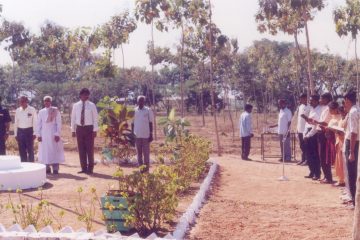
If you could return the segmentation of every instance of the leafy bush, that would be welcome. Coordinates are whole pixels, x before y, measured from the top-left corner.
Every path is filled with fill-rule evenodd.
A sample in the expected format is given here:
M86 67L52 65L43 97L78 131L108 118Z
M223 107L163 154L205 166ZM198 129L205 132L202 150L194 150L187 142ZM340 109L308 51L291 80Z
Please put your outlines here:
M127 224L134 226L137 231L142 235L146 235L153 231L159 230L163 222L166 221L171 220L175 214L178 203L178 199L176 195L179 185L177 184L178 178L172 167L163 165L156 167L153 173L142 173L141 171L137 171L127 176L127 183L131 192L136 193L133 197L128 197L129 209L130 213L126 218Z
M114 158L121 160L128 160L130 156L135 155L135 137L130 128L128 121L132 120L134 116L134 109L128 106L118 103L118 97L111 98L107 96L97 103L97 107L102 109L99 114L100 116L100 126L101 134L105 137L106 141L109 141L104 149L103 154L107 160L111 160Z

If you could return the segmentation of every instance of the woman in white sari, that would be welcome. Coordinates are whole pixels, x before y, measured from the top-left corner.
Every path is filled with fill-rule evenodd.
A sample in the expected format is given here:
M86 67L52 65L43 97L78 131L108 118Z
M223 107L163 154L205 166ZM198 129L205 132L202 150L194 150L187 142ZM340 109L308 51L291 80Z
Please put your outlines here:
M64 152L63 143L60 137L61 135L61 128L62 124L60 111L55 107L51 107L52 98L49 96L45 96L43 100L44 100L44 108L40 110L38 114L37 125L37 136L39 143L39 151L38 156L39 162L46 165L46 170L47 174L51 174L51 166L54 174L58 174L59 170L59 163L64 163Z

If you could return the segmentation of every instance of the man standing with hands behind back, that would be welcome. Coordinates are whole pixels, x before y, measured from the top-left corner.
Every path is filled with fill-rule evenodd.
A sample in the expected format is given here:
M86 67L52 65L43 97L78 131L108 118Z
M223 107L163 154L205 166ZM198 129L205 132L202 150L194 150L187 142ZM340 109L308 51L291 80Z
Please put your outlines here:
M92 174L94 166L94 140L97 135L98 127L98 113L95 104L89 101L90 92L87 88L83 88L80 92L80 101L79 101L73 105L71 117L71 123L72 137L76 137L77 139L78 148L81 167L81 169L78 173Z
M28 105L28 99L25 95L19 98L20 107L16 109L15 117L14 132L15 137L18 143L20 157L22 162L34 162L34 141L36 138L35 132L36 132L37 114L36 109Z
M10 115L8 110L2 107L1 102L2 100L0 96L0 155L6 155L6 146L5 144L7 140L9 135L9 131L11 119Z
M150 144L153 140L153 117L154 119L153 113L151 109L145 106L145 96L138 96L137 101L138 107L135 108L135 114L133 122L131 125L132 130L136 137L136 143L137 157L139 166L143 166L145 161L145 167L144 171L148 173L150 166Z

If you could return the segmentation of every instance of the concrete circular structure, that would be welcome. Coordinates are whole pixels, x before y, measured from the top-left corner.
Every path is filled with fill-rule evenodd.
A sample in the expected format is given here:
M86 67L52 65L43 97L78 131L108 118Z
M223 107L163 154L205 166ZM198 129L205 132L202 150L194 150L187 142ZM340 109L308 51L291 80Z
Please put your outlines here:
M21 162L20 157L16 156L0 156L0 190L8 190L36 188L41 187L46 181L46 166L42 164L37 163Z

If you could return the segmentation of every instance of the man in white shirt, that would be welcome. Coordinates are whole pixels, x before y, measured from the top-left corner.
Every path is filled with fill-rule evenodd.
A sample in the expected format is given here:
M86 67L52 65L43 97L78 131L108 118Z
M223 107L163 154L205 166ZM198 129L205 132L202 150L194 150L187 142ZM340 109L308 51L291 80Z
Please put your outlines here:
M347 166L348 173L349 187L354 206L355 204L355 196L357 189L357 183L356 185L357 179L358 158L359 144L359 110L356 104L356 92L351 91L347 93L344 97L345 103L345 108L348 113L348 118L345 130L345 154Z
M291 156L290 135L290 127L292 118L292 114L290 110L286 106L287 104L285 99L280 99L278 102L279 108L280 108L278 120L278 124L270 126L270 128L278 127L278 133L280 142L281 152L282 158L278 161L291 162Z
M63 143L61 139L61 127L62 129L61 115L60 111L55 107L51 106L52 97L46 95L43 100L45 107L39 111L37 119L37 136L39 143L39 149L38 158L40 162L46 165L46 173L49 174L51 173L51 166L54 174L58 174L59 170L59 164L64 162L64 152Z
M310 171L309 175L305 176L305 178L310 178L315 180L319 179L321 174L319 157L318 150L317 133L317 129L313 122L314 120L319 121L322 110L322 106L319 105L320 96L316 94L310 97L310 103L311 109L308 117L303 115L303 117L306 121L304 138L305 144L307 148L307 156L308 166Z
M153 139L153 117L154 119L153 113L151 109L145 106L145 96L138 96L137 101L138 105L135 109L135 115L133 121L131 125L132 130L136 137L136 141L137 159L140 167L145 164L144 172L148 172L150 167L150 143Z
M80 92L80 101L79 101L73 105L71 117L71 126L72 136L77 138L77 142L78 146L81 169L78 173L92 174L94 167L94 140L97 135L98 128L98 114L97 109L95 104L89 101L90 92L87 88L83 88Z
M18 143L19 150L19 154L22 162L34 162L34 141L36 137L35 133L36 131L37 112L34 108L28 105L28 99L25 95L19 98L20 107L16 109L15 117L14 130L14 134L16 139Z
M305 127L306 122L305 119L302 117L301 116L303 115L307 117L309 116L310 108L307 104L307 94L305 93L301 95L300 96L299 100L300 104L298 109L297 126L297 131L299 142L300 148L302 152L301 162L298 163L298 165L307 165L306 154L306 147L303 137L304 139Z
M253 137L252 126L251 111L252 113L253 106L249 104L245 104L245 111L241 114L239 124L241 140L242 140L242 160L252 160L248 158L248 157L250 153L251 143L251 138Z

